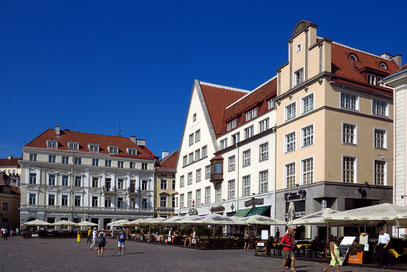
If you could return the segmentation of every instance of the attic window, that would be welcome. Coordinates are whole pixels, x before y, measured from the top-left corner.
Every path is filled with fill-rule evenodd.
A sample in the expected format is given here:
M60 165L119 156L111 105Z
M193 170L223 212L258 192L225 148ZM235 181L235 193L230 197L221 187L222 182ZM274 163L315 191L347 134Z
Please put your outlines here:
M227 123L227 131L229 131L237 126L237 119L235 119Z
M110 146L108 147L109 153L114 154L118 154L119 148L115 146Z
M79 150L79 143L75 142L68 142L68 146L70 150Z
M135 148L128 148L128 154L131 155L137 155L137 149Z
M97 144L89 144L89 151L92 152L99 152L99 145Z
M46 140L47 146L47 148L58 148L58 141L56 140Z
M379 67L382 69L388 69L387 65L383 62L379 64Z
M354 54L350 54L348 58L352 60L353 60L357 61L358 59L356 55Z
M367 82L372 85L376 85L376 75L371 74L367 74Z

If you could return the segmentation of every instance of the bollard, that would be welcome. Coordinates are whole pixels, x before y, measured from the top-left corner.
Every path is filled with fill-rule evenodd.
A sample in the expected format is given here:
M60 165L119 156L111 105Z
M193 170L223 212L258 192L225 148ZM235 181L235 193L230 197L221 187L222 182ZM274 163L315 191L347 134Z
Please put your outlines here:
M77 233L77 242L80 242L81 240L81 233L79 230Z

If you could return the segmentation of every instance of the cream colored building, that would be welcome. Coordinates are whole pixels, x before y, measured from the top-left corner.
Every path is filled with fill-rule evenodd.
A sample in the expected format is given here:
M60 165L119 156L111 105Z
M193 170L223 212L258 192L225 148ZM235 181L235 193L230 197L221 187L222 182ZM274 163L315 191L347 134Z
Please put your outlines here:
M277 202L283 206L277 213L277 218L286 220L289 203L294 201L297 217L315 212L326 207L343 210L392 201L393 171L393 94L392 90L379 84L380 79L397 71L401 63L400 56L392 56L385 54L379 56L343 45L329 39L317 37L317 26L307 21L300 21L296 26L291 37L288 41L288 62L277 69L277 86L278 94L276 98L277 110ZM308 228L304 233L307 239L313 235Z

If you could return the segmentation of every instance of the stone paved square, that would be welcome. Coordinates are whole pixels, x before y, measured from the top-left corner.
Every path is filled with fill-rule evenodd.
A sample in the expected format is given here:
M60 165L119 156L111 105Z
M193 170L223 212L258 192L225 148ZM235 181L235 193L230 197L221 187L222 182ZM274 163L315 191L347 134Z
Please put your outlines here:
M248 251L238 250L197 250L179 247L149 244L130 241L126 242L127 251L125 255L118 256L117 241L109 238L103 259L98 257L95 251L89 251L89 245L84 238L79 244L75 239L28 239L14 238L7 241L0 240L0 253L1 257L0 272L27 271L50 271L54 272L65 271L180 271L280 271L281 260L277 258L256 257L253 250ZM326 264L299 260L296 267L296 272L321 271ZM341 271L353 272L372 271L395 271L375 268L344 266Z

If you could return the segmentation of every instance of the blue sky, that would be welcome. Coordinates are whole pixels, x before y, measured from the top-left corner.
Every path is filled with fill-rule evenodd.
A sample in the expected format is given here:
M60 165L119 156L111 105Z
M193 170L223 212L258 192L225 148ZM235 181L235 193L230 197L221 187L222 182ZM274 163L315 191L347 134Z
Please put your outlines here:
M0 157L21 156L21 147L46 129L59 124L64 129L112 135L117 135L120 121L123 136L133 135L147 140L147 146L158 155L163 151L172 151L179 148L191 90L194 79L251 90L275 75L275 69L287 61L287 42L297 22L303 18L319 25L318 35L354 47L377 54L385 52L404 55L403 64L407 57L407 38L405 31L405 17L407 13L407 3L401 1L355 1L281 1L168 1L60 1L33 1L3 0L0 4L0 94L2 105L0 143Z

